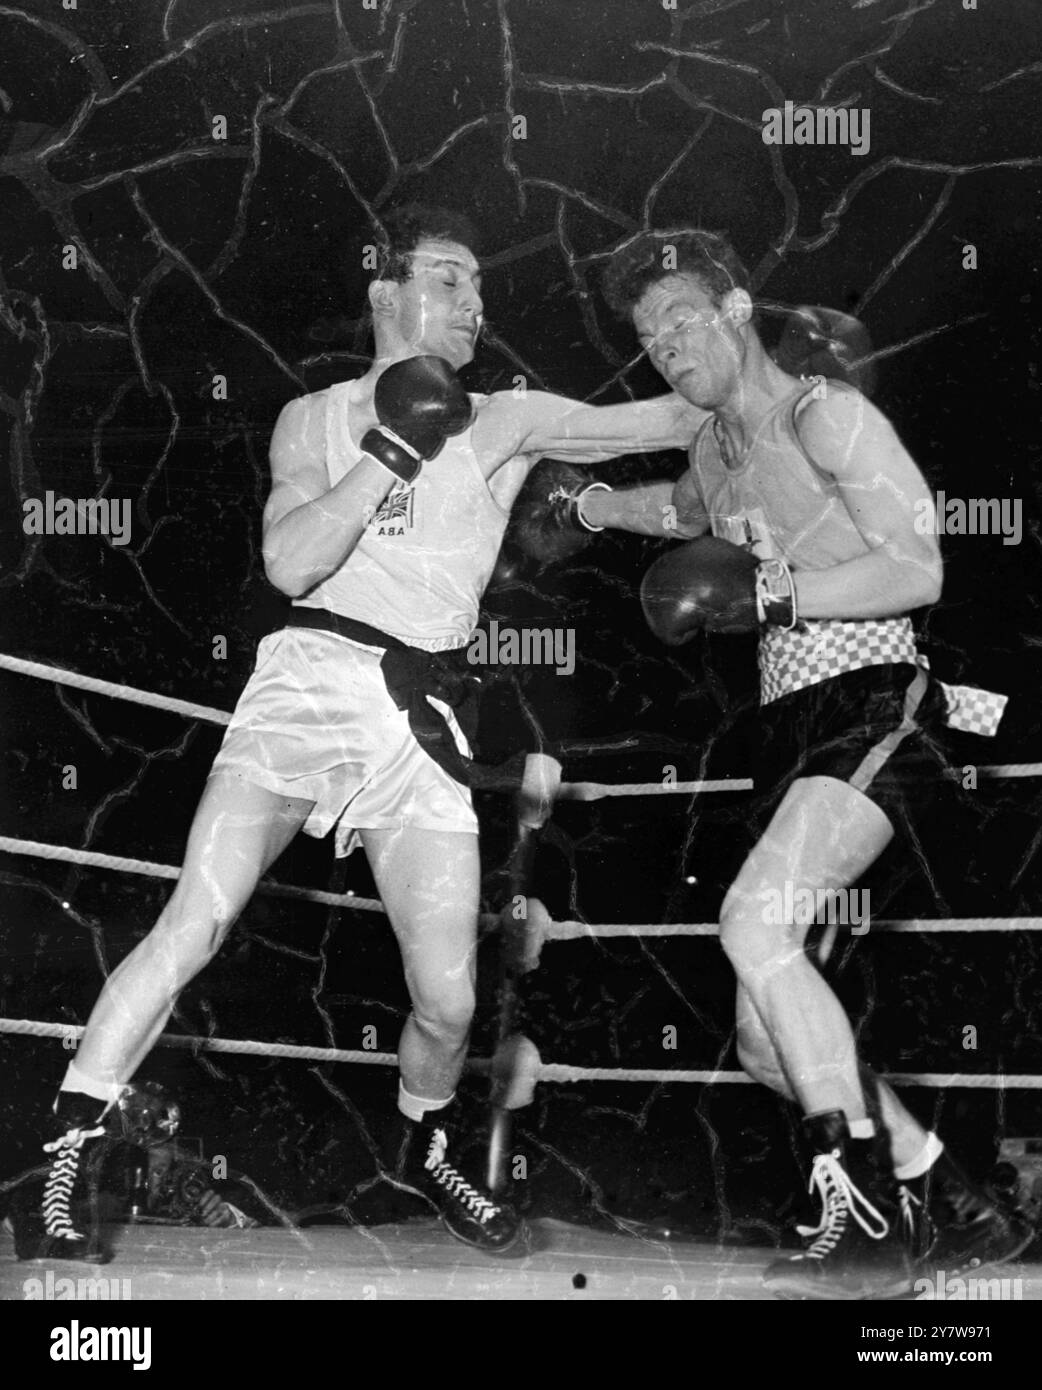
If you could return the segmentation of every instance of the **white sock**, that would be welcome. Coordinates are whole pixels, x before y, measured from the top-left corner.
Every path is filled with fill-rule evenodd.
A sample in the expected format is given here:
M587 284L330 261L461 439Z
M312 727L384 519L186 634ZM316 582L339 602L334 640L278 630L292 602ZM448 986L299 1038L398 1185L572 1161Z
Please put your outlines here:
M872 1120L868 1118L848 1122L848 1127L851 1139L866 1140L873 1138L876 1132L875 1126Z
M440 1099L431 1099L414 1096L405 1089L404 1084L399 1081L398 1108L405 1117L417 1123L422 1122L427 1112L436 1112L444 1109L450 1105L456 1095L454 1091L449 1097Z
M78 1069L74 1062L70 1062L63 1080L59 1088L59 1092L73 1092L87 1095L106 1104L106 1114L118 1100L125 1088L123 1084L108 1083L96 1080ZM57 1100L54 1108L57 1109Z
M903 1182L912 1180L925 1174L933 1165L944 1151L944 1144L934 1132L929 1132L923 1147L913 1160L894 1169L894 1175L897 1180Z

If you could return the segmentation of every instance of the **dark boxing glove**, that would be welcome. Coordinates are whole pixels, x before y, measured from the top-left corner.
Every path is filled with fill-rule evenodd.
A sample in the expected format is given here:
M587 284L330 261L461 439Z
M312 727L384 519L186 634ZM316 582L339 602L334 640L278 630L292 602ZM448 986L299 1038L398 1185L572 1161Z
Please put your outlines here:
M871 395L875 382L875 368L871 361L872 345L867 329L856 317L822 306L800 306L788 316L776 356L777 363L784 371L797 376L819 376L848 383L867 395Z
M505 543L501 549L487 587L491 590L509 587L521 583L530 567L526 556L520 553L514 545Z
M564 461L548 459L539 463L530 476L516 502L511 525L512 538L524 553L544 565L568 558L582 550L589 543L592 533L605 529L590 525L582 516L581 506L583 497L593 490L613 491L606 483L588 481L587 473Z
M419 356L392 363L377 380L374 393L374 405L379 425L367 431L361 442L361 448L405 482L412 482L418 474L423 461L432 458L448 438L463 431L472 419L472 408L468 395L450 365L437 356Z
M641 600L646 620L653 633L668 646L682 646L702 630L734 633L751 631L766 623L793 629L797 621L795 586L787 564L780 560L759 561L750 551L725 540L709 536L675 546L649 568L641 585Z

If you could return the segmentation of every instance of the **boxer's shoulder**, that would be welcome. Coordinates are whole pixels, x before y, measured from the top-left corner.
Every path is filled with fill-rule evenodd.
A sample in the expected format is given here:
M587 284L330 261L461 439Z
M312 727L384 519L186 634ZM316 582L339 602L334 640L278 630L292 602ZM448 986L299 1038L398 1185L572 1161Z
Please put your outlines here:
M283 414L310 419L324 419L329 410L346 407L356 408L371 405L371 391L366 391L360 376L339 381L312 392L307 392L290 399L283 408Z
M799 421L848 424L852 421L863 421L867 419L886 419L881 410L876 406L857 388L841 381L819 377L805 380L803 393L796 396L793 402L794 417Z
M328 411L334 387L320 391L293 398L284 404L276 421L269 448L269 454L273 464L288 464L303 457L324 458Z
M280 414L278 424L292 423L297 429L309 429L322 432L332 412L349 409L353 418L360 409L364 409L367 420L371 415L375 420L371 408L371 393L366 395L360 378L348 378L318 390L293 397L284 405Z
M325 419L333 388L328 387L321 390L293 397L284 404L278 416L277 427L292 423L299 428L304 427L311 422Z
M833 472L856 454L889 440L893 434L893 427L885 414L857 389L844 383L827 381L821 389L813 388L795 402L792 423L798 440L816 461L822 462Z

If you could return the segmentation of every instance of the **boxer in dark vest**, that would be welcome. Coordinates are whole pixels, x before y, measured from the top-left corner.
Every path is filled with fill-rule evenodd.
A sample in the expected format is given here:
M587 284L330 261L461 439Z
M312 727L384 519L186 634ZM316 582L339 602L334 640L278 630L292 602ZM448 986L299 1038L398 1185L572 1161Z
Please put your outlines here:
M914 521L934 506L929 487L889 421L865 396L867 339L858 321L828 310L804 309L792 316L775 361L760 340L747 272L725 239L699 230L640 234L613 257L604 285L611 306L632 322L641 344L668 385L701 413L681 479L622 491L590 490L581 475L558 470L550 495L535 499L522 522L522 545L545 561L555 543L587 543L589 529L613 527L686 541L657 560L643 580L642 599L649 626L668 646L682 645L705 631L758 632L761 703L757 785L775 788L769 821L726 896L720 916L721 943L737 974L737 1053L747 1074L800 1105L813 1158L811 1185L822 1203L819 1225L801 1229L807 1248L770 1265L764 1280L783 1299L875 1298L904 1293L925 1269L957 1271L1015 1256L1033 1237L1023 1222L1004 1213L964 1176L936 1134L923 1129L885 1083L860 1066L851 1025L835 993L804 948L813 917L795 905L827 902L863 875L897 832L914 836L916 817L931 815L945 767L936 733L948 714L946 694L921 663L909 614L939 600L943 570L935 534Z

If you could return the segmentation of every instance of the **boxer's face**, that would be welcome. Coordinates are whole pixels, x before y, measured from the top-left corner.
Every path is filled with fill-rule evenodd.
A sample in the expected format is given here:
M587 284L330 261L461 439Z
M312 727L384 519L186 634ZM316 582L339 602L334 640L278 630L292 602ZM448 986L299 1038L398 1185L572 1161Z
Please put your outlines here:
M732 292L718 304L695 276L679 272L649 285L633 310L634 328L651 361L672 389L701 409L714 410L730 396L744 355L737 320L742 318L732 301L749 299L742 291Z
M458 369L472 360L483 314L478 263L472 252L460 243L423 238L412 255L412 275L408 281L393 285L393 312L389 326L396 355L437 355Z

